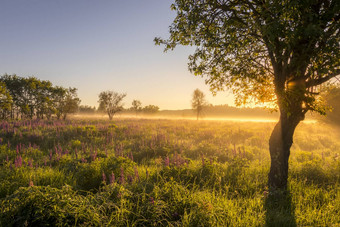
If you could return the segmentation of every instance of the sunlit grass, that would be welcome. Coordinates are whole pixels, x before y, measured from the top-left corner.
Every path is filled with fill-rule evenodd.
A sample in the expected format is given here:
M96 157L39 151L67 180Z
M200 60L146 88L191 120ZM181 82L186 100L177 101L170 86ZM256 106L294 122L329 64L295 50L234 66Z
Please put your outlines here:
M98 118L67 121L45 121L1 122L0 171L0 191L1 203L0 226L70 225L121 226L255 226L336 226L340 224L340 219L338 213L340 201L340 150L339 133L326 125L301 123L296 132L290 160L289 192L275 197L267 192L266 184L269 165L268 139L275 123L271 122L191 121L193 120L117 118L112 122Z

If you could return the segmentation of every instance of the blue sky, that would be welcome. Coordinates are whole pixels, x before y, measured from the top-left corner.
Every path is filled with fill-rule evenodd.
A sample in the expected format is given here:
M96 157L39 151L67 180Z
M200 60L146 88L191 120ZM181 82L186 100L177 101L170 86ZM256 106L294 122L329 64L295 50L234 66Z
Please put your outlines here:
M163 47L154 45L153 39L157 36L168 37L168 28L175 16L175 12L170 11L170 5L172 1L163 0L37 0L2 0L0 4L0 75L5 73L23 76L35 76L40 79L49 80L56 85L76 87L83 104L97 106L98 95L101 91L110 90L128 93L125 102L125 107L129 107L133 99L139 99L143 105L156 104L162 109L179 109L190 108L190 101L193 90L199 88L205 93L209 102L213 104L226 104L233 105L233 96L227 93L220 93L216 97L212 96L203 78L193 76L187 69L188 55L193 52L194 47L179 47L171 52L163 53Z

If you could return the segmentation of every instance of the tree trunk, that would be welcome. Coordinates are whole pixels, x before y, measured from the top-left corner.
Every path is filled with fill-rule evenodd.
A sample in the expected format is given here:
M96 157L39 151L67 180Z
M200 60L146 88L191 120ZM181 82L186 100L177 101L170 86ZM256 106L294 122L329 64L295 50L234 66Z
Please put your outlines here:
M113 116L113 114L112 114L109 112L108 111L109 120L112 120Z
M300 115L292 116L288 117L286 113L281 113L280 120L276 125L270 137L269 143L269 147L271 159L271 165L269 174L268 185L271 189L286 189L287 185L288 175L288 164L290 153L290 149L293 143L293 135L296 127L302 119Z

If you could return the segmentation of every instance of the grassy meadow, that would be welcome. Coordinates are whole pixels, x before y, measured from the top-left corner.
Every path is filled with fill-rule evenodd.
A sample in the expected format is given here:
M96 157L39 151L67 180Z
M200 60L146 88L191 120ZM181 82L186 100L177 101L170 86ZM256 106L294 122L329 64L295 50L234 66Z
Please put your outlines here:
M301 123L296 131L290 159L289 192L273 194L269 193L266 186L270 163L268 140L275 123L267 122L194 121L190 120L150 119L127 119L103 120L101 119L74 119L70 121L45 121L41 120L5 121L0 122L0 226L340 226L340 136L338 131L320 123Z

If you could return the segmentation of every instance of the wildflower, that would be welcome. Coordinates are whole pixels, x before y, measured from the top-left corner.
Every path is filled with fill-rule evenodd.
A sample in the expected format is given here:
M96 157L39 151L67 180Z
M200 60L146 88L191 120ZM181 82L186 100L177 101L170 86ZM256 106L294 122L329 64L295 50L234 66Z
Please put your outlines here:
M112 173L110 177L110 184L113 184L115 181L115 176L113 172Z
M133 177L130 175L128 175L127 178L129 183L132 183L133 181Z
M33 160L31 159L29 159L27 164L28 164L29 167L33 168Z
M170 163L169 157L168 156L166 157L164 162L165 166L169 167Z
M266 197L267 197L269 193L267 193L269 192L265 190L263 193L263 196Z
M32 187L34 186L33 182L30 178L29 186Z
M105 173L103 171L102 176L102 180L105 184L106 183L106 179L107 181Z
M123 184L125 183L124 174L124 170L125 169L121 168L120 179L120 183Z
M154 198L152 197L150 197L150 202L153 206L154 204Z
M135 180L139 181L139 175L138 170L135 166L134 168L135 174Z

